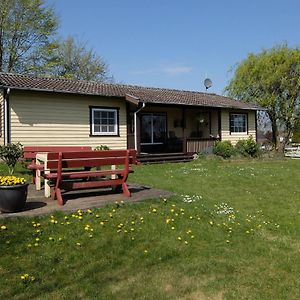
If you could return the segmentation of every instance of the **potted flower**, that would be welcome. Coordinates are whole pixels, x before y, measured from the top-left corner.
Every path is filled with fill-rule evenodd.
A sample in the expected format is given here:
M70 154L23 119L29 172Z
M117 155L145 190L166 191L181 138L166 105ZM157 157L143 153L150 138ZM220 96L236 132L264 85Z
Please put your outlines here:
M16 212L22 210L24 207L26 202L28 185L23 177L18 177L10 175L8 176L0 176L0 212Z
M25 179L21 177L17 177L12 175L14 171L15 166L18 160L22 157L23 153L22 146L19 142L15 144L11 144L5 145L0 146L0 159L7 165L9 176L0 176L0 211L5 212L14 212L22 210L24 207L26 202L28 185Z

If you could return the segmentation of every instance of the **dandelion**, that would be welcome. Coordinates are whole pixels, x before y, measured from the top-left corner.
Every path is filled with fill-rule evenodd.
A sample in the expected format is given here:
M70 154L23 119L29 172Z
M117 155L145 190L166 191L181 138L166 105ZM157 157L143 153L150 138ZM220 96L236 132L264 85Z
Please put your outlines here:
M7 230L7 227L4 225L2 225L1 228L1 230Z
M34 281L35 279L35 277L33 276L28 275L30 274L24 274L20 276L21 279L24 284L27 284Z

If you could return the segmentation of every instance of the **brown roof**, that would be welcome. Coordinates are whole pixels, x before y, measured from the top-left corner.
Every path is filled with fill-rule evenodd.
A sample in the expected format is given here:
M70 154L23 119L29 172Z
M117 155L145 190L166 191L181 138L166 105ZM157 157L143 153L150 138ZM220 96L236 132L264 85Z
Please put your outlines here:
M0 73L0 87L22 90L27 90L51 92L93 95L116 97L121 97L125 98L128 96L134 99L138 98L139 102L162 104L188 105L212 107L219 107L257 110L262 109L257 106L214 94L191 91L180 90L160 88L133 86L129 85L111 84L57 78L37 77L25 75L6 73Z

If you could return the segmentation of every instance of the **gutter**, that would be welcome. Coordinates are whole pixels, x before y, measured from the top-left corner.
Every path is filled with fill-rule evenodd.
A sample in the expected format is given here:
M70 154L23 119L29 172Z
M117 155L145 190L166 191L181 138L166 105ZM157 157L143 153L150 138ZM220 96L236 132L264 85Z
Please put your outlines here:
M145 106L145 102L142 102L142 107L141 107L136 111L134 113L134 143L135 149L136 151L138 150L137 143L138 145L137 136L137 115L141 110L145 108L146 104Z
M8 87L5 92L4 99L4 118L3 122L4 130L4 145L6 145L10 143L9 122L9 97L11 89Z

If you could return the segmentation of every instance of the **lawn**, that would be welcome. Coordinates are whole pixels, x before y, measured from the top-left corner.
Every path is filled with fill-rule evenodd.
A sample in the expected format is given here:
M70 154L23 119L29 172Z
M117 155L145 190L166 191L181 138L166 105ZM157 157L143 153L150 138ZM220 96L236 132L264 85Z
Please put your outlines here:
M177 194L168 199L154 199L137 204L117 203L95 210L64 214L60 213L33 219L0 219L0 299L230 299L300 299L300 160L266 160L225 161L200 159L189 163L137 166L129 181L172 191Z

